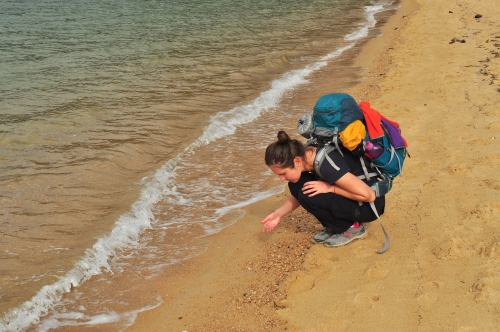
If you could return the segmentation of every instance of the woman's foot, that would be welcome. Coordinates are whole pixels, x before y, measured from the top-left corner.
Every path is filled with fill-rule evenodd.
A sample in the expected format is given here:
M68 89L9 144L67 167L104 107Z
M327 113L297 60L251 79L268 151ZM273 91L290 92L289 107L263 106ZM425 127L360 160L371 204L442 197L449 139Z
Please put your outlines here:
M338 234L334 234L323 242L325 246L334 247L342 246L347 244L356 239L362 238L367 235L367 233L363 224L356 221L346 232Z
M318 233L312 238L312 242L316 244L318 243L322 243L327 239L334 235L334 231L330 228L328 227L326 227Z

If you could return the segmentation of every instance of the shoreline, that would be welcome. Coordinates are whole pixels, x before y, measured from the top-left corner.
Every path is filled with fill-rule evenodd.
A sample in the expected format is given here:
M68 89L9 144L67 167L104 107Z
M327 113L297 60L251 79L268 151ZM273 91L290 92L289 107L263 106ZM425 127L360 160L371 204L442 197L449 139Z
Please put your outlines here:
M286 290L282 289L282 284L290 273L301 269L304 261L304 255L312 245L310 239L317 231L319 223L305 211L300 208L283 218L278 228L271 233L262 234L259 222L282 201L287 197L288 189L282 193L245 207L245 216L229 227L211 236L211 243L204 253L174 266L160 284L155 286L156 291L164 292L162 304L157 308L140 313L132 326L125 331L160 331L164 330L179 331L244 331L250 326L250 330L286 330L286 321L277 316L276 309L281 307ZM305 94L310 98L297 100L309 110L319 95L330 92L329 83L331 78L323 76L321 72L312 74L311 93ZM365 52L378 45L370 46L373 41L386 37L386 32L391 30L398 12L404 8L402 4L380 29L382 34L366 42L356 59L362 58ZM294 247L302 249L295 260L288 260L285 264L278 262L276 258L283 256L282 247ZM286 273L269 273L269 267L264 262L269 260L275 265L280 265L280 270ZM363 67L376 60L368 58L370 60L355 61L356 66ZM225 284L226 276L234 273L238 275L238 281L231 280ZM366 78L364 82L358 83L353 89L361 89L367 83ZM224 248L224 255L216 260L207 258L220 256L220 248ZM227 313L215 312L217 307L223 307ZM252 250L240 248L241 244L252 246ZM263 278L264 290L257 282ZM194 275L199 276L199 281L190 280ZM275 250L277 246L279 253L274 257ZM326 69L331 69L333 65L329 64ZM204 282L209 283L209 287L204 286Z
M156 284L151 285L151 291L162 297L163 303L157 308L141 313L128 331L361 331L496 331L500 325L500 234L500 227L496 221L500 208L500 178L494 170L500 155L495 133L500 129L500 112L494 102L500 98L500 86L496 75L500 74L499 33L495 19L500 13L493 0L478 4L471 0L463 0L456 4L427 0L402 0L396 12L381 28L382 34L368 41L355 61L355 65L365 68L363 81L348 91L356 100L369 100L373 107L399 122L408 141L411 157L406 161L403 176L396 179L382 220L393 242L386 254L375 254L384 242L378 221L366 225L369 236L341 248L333 249L311 245L310 239L319 224L300 208L284 218L276 230L270 233L260 233L260 221L287 196L287 192L247 206L245 216L231 226L212 236L209 248L201 255L175 266ZM331 78L314 74L312 90L298 97L303 104L312 104L318 95L328 92ZM465 39L467 43L449 43L453 38ZM483 19L474 19L475 14L483 14Z

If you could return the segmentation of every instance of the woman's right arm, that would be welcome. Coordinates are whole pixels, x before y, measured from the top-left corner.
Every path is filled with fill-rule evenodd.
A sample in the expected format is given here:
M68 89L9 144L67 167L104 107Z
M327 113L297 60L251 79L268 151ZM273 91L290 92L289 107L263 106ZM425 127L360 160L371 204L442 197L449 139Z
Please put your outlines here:
M272 213L268 215L265 219L260 222L263 226L262 231L265 232L269 232L273 230L278 224L283 216L291 212L297 208L300 204L294 196L290 195L286 201L277 209Z

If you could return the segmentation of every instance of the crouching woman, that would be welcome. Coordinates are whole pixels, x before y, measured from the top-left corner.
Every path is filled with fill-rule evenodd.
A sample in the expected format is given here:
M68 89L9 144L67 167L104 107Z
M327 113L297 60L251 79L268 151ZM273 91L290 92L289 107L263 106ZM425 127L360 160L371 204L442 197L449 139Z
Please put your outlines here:
M261 221L264 232L270 232L278 225L282 217L300 206L315 216L325 229L316 234L312 239L314 243L322 243L327 246L334 247L345 245L356 239L363 237L367 234L362 223L374 221L377 217L368 203L373 201L379 215L383 215L385 204L385 196L376 198L375 193L370 187L372 183L361 180L357 177L364 174L359 158L347 150L343 151L343 156L338 150L334 150L328 154L332 162L323 162L319 170L324 180L319 180L314 173L314 163L318 147L312 146L305 147L302 143L289 137L283 130L277 134L278 140L267 147L265 154L265 164L283 181L288 181L288 186L291 194L283 204ZM367 162L368 172L374 172Z

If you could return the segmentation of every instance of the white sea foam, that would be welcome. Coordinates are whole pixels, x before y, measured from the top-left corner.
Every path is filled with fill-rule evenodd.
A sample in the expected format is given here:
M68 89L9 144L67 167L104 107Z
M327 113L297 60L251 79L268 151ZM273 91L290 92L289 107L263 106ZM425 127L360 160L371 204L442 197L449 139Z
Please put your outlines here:
M120 322L125 327L132 325L136 318L138 313L156 308L161 304L162 300L158 297L155 304L136 310L119 314L113 311L108 313L95 315L91 316L87 315L82 312L76 312L56 313L45 319L43 321L37 328L37 332L47 332L53 329L60 328L66 326L90 326L103 324ZM79 308L84 312L85 308Z
M280 193L283 192L284 187L279 187L263 192L259 193L256 195L245 201L239 202L235 204L228 206L226 206L222 208L216 209L215 213L218 215L224 215L236 209L240 209L246 206L251 204L265 199L269 197Z
M44 286L33 298L7 313L5 317L0 320L0 331L11 331L22 330L39 321L41 317L46 315L55 303L59 301L65 293L103 271L111 271L109 263L111 258L116 256L116 249L137 247L140 234L150 227L154 217L152 210L153 206L163 197L167 197L168 202L185 203L186 199L179 195L173 182L176 176L175 169L184 156L191 154L198 148L223 137L233 134L239 125L250 122L262 114L276 106L284 93L292 90L308 81L304 77L327 64L326 58L321 61L303 69L291 71L272 83L271 88L247 105L238 107L226 112L220 112L213 116L209 124L204 130L203 134L182 152L162 166L152 177L144 179L145 186L141 193L139 200L132 205L130 212L121 216L115 224L110 235L100 238L93 247L87 250L85 255L68 273L53 284ZM330 54L327 58L337 56L352 45Z
M350 43L324 56L317 62L302 69L290 71L272 83L270 89L264 92L258 97L247 105L237 107L225 112L220 112L212 117L208 126L204 129L203 134L182 152L167 162L153 176L143 179L144 188L138 200L131 206L131 210L118 219L109 235L101 238L95 243L93 247L87 250L85 256L65 275L53 284L44 286L33 298L7 313L0 321L0 331L16 331L23 330L34 324L40 322L40 318L48 314L51 308L60 301L63 295L92 277L106 271L111 273L110 259L117 256L117 249L132 248L139 246L139 237L146 229L150 228L154 219L153 206L162 199L170 203L185 204L190 202L189 198L182 197L173 183L176 176L176 167L180 164L184 157L192 153L199 147L234 133L238 126L252 121L277 106L284 93L290 91L307 82L307 76L327 65L328 61L339 56L347 50L352 48L357 40L366 36L369 29L375 25L374 15L384 9L380 6L370 6L366 8L368 22L345 38ZM39 331L46 331L55 326L72 325L67 320L73 316L83 315L76 318L85 318L87 324L99 324L103 322L111 322L125 317L114 313L90 317L78 313L72 313L65 317L61 314L54 315L44 320L40 327ZM216 210L217 215L222 216L244 206L276 193L274 190L256 196L246 201ZM135 315L128 315L133 318L130 324L135 320ZM67 318L62 323L58 320Z
M344 37L344 40L349 41L355 41L367 37L370 30L375 27L377 21L375 18L376 14L389 9L387 4L376 4L378 5L366 6L365 8L366 20L358 29Z

